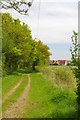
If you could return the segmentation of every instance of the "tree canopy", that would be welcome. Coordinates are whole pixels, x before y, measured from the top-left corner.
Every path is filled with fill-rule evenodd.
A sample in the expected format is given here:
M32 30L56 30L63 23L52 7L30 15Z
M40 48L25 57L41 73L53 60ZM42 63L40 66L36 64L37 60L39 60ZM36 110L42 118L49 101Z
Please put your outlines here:
M9 15L11 14L5 13L3 14L2 15L2 31L3 35L2 42L3 48L2 46L3 62L3 68L7 73L11 73L13 71L18 69L19 68L27 68L31 67L34 71L35 70L35 66L45 64L47 64L49 59L50 54L48 46L43 44L40 40L33 40L31 33L31 31L28 26L27 24L23 23L21 24L20 20L18 19L14 19Z

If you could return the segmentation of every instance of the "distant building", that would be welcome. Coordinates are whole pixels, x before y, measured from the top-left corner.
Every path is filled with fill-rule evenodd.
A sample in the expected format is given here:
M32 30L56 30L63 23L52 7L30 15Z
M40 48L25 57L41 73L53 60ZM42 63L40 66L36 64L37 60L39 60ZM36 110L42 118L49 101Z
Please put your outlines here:
M68 60L50 60L49 63L49 65L66 65L70 64L70 61Z
M68 63L68 61L66 60L56 60L58 61L54 61L59 65L67 65Z

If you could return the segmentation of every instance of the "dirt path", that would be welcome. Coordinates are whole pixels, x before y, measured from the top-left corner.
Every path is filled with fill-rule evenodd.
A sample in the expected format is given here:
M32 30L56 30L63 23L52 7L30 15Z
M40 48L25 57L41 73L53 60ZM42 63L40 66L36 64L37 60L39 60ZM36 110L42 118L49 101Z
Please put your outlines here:
M4 97L2 102L4 103L8 98L8 97L12 95L21 84L23 79L23 75L22 74L21 80L9 91Z
M12 104L12 106L3 113L3 118L18 118L23 114L26 102L28 94L30 87L30 83L31 79L30 81L30 76L28 73L28 82L23 92L14 104Z

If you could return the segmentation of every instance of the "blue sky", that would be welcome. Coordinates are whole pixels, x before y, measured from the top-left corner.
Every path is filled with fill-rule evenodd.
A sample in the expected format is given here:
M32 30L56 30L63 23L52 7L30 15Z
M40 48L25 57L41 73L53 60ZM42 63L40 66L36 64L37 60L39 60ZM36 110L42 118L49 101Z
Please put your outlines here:
M33 6L30 8L29 12L29 16L24 16L17 13L17 12L13 10L9 10L6 12L10 12L10 13L14 18L18 18L21 19L19 20L28 24L32 32L33 39L34 38L36 38L42 40L42 42L48 45L52 54L51 59L70 59L71 57L69 49L70 49L71 43L71 38L72 32L73 30L78 31L78 0L40 0L41 1L40 6L40 15L39 17L38 15L39 11L39 0L36 0L33 2ZM40 18L38 22L38 17ZM2 11L5 12L5 10ZM39 21L39 24L38 23Z

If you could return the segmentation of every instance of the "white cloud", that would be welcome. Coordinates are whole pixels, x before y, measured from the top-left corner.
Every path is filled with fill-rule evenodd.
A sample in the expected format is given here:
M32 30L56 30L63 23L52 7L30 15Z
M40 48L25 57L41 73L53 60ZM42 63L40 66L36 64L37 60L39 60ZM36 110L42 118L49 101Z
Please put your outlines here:
M66 2L60 3L60 0L58 4L58 2L53 3L55 2L42 2L41 4L41 8L39 21L38 20L38 15L39 11L38 10L39 4L38 2L34 3L32 7L29 12L29 16L22 16L18 13L12 10L9 10L12 12L10 12L13 17L18 18L23 22L28 23L29 26L32 31L33 38L37 37L43 41L45 43L49 43L62 42L66 42L70 43L71 41L70 36L71 38L72 31L74 30L78 31L78 4L76 3ZM37 30L39 27L39 31ZM38 21L39 23L38 25Z
M79 0L56 0L56 2L65 2L63 3L70 2L79 2ZM33 2L40 2L38 1L45 2L55 2L55 0L36 0Z
M41 5L40 14L40 18L38 15L39 11L39 1L37 0L35 0L32 7L30 8L29 12L29 16L25 16L21 15L13 10L8 10L10 13L14 18L18 18L23 22L27 23L31 29L33 38L37 38L36 37L41 40L43 40L41 41L47 44L50 43L52 44L57 43L71 43L71 39L72 31L74 30L78 31L78 0L56 0L56 3L55 0L41 0ZM62 60L62 57L66 59L70 58L70 52L67 50L64 54L63 51L61 56L59 56L59 50L57 53L55 50L54 54L56 60L56 58L61 58ZM39 21L38 21L38 17L39 17ZM5 10L4 11L5 13ZM39 25L38 23L39 22Z

